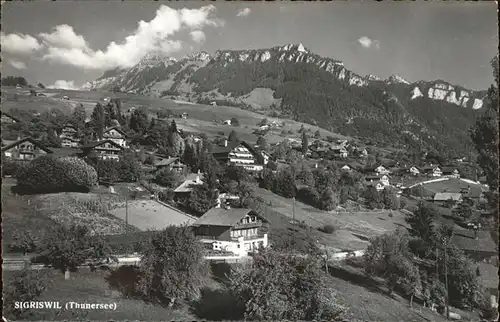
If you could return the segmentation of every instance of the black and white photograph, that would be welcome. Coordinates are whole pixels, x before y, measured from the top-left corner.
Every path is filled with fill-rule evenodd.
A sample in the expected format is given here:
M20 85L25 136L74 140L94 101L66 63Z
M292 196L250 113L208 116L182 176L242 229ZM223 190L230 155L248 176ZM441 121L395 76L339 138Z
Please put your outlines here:
M286 321L391 322L498 321L499 257L499 105L498 3L494 1L112 1L1 1L1 193L3 321Z

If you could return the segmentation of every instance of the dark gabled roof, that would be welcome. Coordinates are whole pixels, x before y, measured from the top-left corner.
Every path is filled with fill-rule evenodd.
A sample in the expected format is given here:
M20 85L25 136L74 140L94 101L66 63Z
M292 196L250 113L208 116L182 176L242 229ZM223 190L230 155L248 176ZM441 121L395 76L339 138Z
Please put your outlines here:
M497 253L497 248L495 243L489 231L483 231L481 230L477 232L478 239L476 241L474 231L464 229L455 231L450 242L461 249L469 251Z
M0 112L0 116L3 115L4 115L16 121L16 122L20 122L22 121L8 113L1 111Z
M441 171L444 173L452 173L456 170L458 170L457 168L453 167L444 167L440 169L442 170Z
M228 141L227 146L217 146L213 147L210 151L211 154L228 154L235 148L240 145L242 145L246 147L250 152L256 155L257 153L253 147L245 141L236 140L234 141Z
M28 141L39 147L39 148L43 150L47 153L52 153L54 152L50 149L41 144L40 142L30 137L26 137L26 138L21 139L4 146L1 149L2 153L24 142Z
M176 157L171 157L173 158L164 159L154 164L155 167L158 167L167 166L180 159Z
M106 133L112 130L115 130L122 134L124 136L126 136L126 133L117 126L115 126L105 129L103 133Z
M232 208L228 209L220 208L213 208L208 211L201 217L191 225L196 226L216 226L233 227L242 219L248 214L252 213L258 216L256 212L251 209L241 208ZM265 221L264 219L259 216L259 219Z
M366 176L365 179L368 180L380 180L381 178L381 176L375 175L368 175L370 176Z
M64 148L54 148L52 149L55 156L58 157L62 157L79 155L81 152L82 151L76 148L66 148L62 147Z
M115 146L121 149L123 149L123 147L111 140L104 140L102 141L94 142L81 147L82 150L85 150L92 149L98 146L102 145L106 143L110 143Z

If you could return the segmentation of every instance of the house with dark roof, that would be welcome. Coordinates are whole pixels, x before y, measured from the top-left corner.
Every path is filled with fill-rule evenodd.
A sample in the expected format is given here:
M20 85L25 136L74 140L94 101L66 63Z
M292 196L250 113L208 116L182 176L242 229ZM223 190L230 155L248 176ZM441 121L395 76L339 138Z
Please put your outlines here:
M442 175L442 171L440 167L438 166L427 166L422 169L422 172L428 176L433 177L441 177Z
M457 168L451 167L444 167L440 170L442 171L442 175L446 177L456 178L460 178L460 174Z
M19 119L5 112L1 111L0 110L1 120L1 124L9 124L22 122Z
M111 140L104 140L102 141L94 142L87 145L81 147L82 152L82 156L95 156L100 159L105 160L119 160L119 155L126 149L118 144Z
M111 127L104 130L103 134L103 138L97 141L103 141L110 140L117 144L118 145L124 148L128 148L126 133L119 128L120 127L114 126L116 127Z
M174 190L175 200L181 202L189 197L192 191L194 186L201 185L203 184L203 175L199 173L195 174L189 174L183 182Z
M25 138L11 142L6 141L2 142L5 144L1 149L2 154L8 159L14 161L30 161L40 156L53 153L53 151L43 145L38 141L30 137Z
M246 256L250 252L256 251L260 248L264 248L268 246L267 226L268 222L256 212L250 209L224 207L226 208L212 208L196 221L192 224L195 234L205 246L208 249L218 251L234 253L235 255Z
M498 258L498 252L497 247L489 231L483 230L477 231L477 239L476 234L473 230L461 230L455 231L451 239L451 243L461 249L474 260L479 262L481 261L486 262L490 262Z
M240 166L247 170L252 171L263 171L263 165L262 158L256 150L249 144L244 141L229 141L225 140L224 146L213 147L210 152L216 160L222 163L227 164L231 164L236 166Z
M453 205L461 203L463 201L461 193L445 192L435 193L433 200L434 203L437 203L441 205L445 205L449 203Z
M390 180L389 182L390 177L387 175L370 175L365 177L365 181L369 184L373 184L373 185L377 186L377 190L383 190L383 188L390 185ZM380 184L380 186L377 185Z
M184 164L180 161L180 159L176 157L171 157L173 158L169 158L163 159L155 163L154 166L157 172L158 171L163 169L167 169L171 171L175 171L179 173L183 173L184 172L186 168Z

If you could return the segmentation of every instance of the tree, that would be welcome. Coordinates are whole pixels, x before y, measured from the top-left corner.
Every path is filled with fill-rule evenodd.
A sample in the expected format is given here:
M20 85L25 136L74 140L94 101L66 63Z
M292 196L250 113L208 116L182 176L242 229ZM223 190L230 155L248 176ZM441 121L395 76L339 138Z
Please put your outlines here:
M45 89L45 86L43 84L39 82L37 85L37 87L42 88L40 89Z
M302 133L302 154L305 155L307 154L309 145L308 140L307 134L304 130Z
M268 124L269 122L267 118L263 118L258 124L258 126L263 126Z
M259 136L256 143L261 149L265 151L266 150L268 149L268 145L266 140L263 136Z
M334 321L339 319L343 311L334 296L333 290L327 288L319 261L315 259L297 257L267 250L254 256L252 263L245 267L237 268L231 272L227 288L237 301L237 306L243 313L245 320L323 320Z
M406 219L407 223L411 226L409 231L412 236L423 240L429 243L433 241L434 231L434 220L436 216L436 209L431 205L425 202L421 201L417 204L417 209L410 215Z
M170 130L168 142L170 147L170 154L173 156L177 157L181 157L184 155L185 147L185 143L183 139L180 134L176 131L172 131L172 127Z
M138 109L135 109L132 113L129 126L131 130L132 130L138 134L142 135L147 132L148 126L148 120L147 111L145 107L142 107Z
M321 136L320 132L321 131L317 130L314 135L314 138L319 139Z
M170 188L176 188L179 183L181 179L178 173L167 168L163 168L165 169L162 169L157 172L153 181L154 182L162 186Z
M487 194L490 206L496 214L497 225L498 223L498 207L499 169L499 156L498 148L499 144L498 109L498 85L499 87L498 55L491 62L493 69L495 80L495 84L489 88L487 98L487 103L481 116L477 119L475 124L470 133L476 149L479 155L478 162L486 176L486 180L489 186L490 193Z
M324 190L321 195L318 203L318 207L322 210L329 211L334 210L337 205L338 201L336 196L333 191L329 188L325 190Z
M193 186L191 193L187 202L187 206L193 211L201 216L203 214L216 205L216 197L217 199L216 191L208 186L208 184L204 183L205 184Z
M42 156L32 161L18 173L17 178L20 191L27 193L41 193L64 192L88 192L92 187L97 186L98 178L96 170L83 160L75 157L70 157L56 158L49 156Z
M25 309L19 309L15 307L15 303L27 303L35 300L49 287L44 271L38 270L32 270L28 265L20 271L14 272L12 277L9 278L9 283L5 283L3 293L3 302L4 316L9 319L18 320L24 320L27 312Z
M141 167L141 163L137 159L133 152L125 151L120 156L118 164L118 171L120 179L125 182L135 182L141 178L142 172Z
M105 114L103 106L99 103L97 103L91 115L91 122L93 130L98 139L102 139L105 127Z
M238 135L236 131L232 130L228 136L228 141L231 142L237 141L239 140Z
M290 169L286 169L279 172L274 185L273 192L274 192L284 197L289 198L295 197L296 193L296 187L295 176Z
M234 117L230 119L231 123L231 125L236 127L240 125L239 120L236 118Z
M85 126L86 114L86 112L84 106L80 102L75 108L70 118L71 123L76 127L78 131L82 132Z
M55 129L52 127L48 127L46 133L41 140L41 143L47 147L52 148L60 148L61 146L61 140L58 136Z
M209 270L207 265L203 258L204 251L201 243L197 240L190 227L186 226L178 227L170 226L156 233L151 237L150 241L146 244L142 253L140 265L140 279L138 282L138 290L147 300L171 307L180 300L191 300L199 294L200 289L204 284L208 278Z
M30 89L30 96L32 97L36 97L37 96L37 92L33 89Z
M63 225L57 225L47 234L46 238L42 241L40 257L43 263L59 270L64 273L66 279L70 279L70 272L75 272L79 266L89 260L94 260L98 261L110 257L111 251L104 239L97 235L91 233L86 226L76 225L67 226Z
M399 209L400 205L399 199L396 195L395 190L391 187L385 187L382 193L382 198L385 209L395 210Z
M373 209L380 209L383 205L380 195L375 186L368 186L366 190L365 189L364 197L368 208Z
M315 186L315 181L313 173L310 169L306 164L302 164L301 167L300 171L298 172L297 177L296 179L300 181L302 184L313 187Z
M27 80L23 77L17 76L18 77L12 76L6 76L8 77L3 77L1 80L1 85L4 86L16 86L18 85L26 87L28 84Z

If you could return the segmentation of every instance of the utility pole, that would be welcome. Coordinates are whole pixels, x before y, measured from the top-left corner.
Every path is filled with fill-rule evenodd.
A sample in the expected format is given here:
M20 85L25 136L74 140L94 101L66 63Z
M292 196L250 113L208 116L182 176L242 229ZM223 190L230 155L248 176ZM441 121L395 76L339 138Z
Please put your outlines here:
M448 286L447 267L447 244L445 241L444 250L444 256L445 264L444 262L445 274L445 278L446 296L446 317L448 321L449 319L449 291Z
M293 205L292 214L293 228L293 248L295 251L296 234L296 229L295 212L295 197L293 197Z

